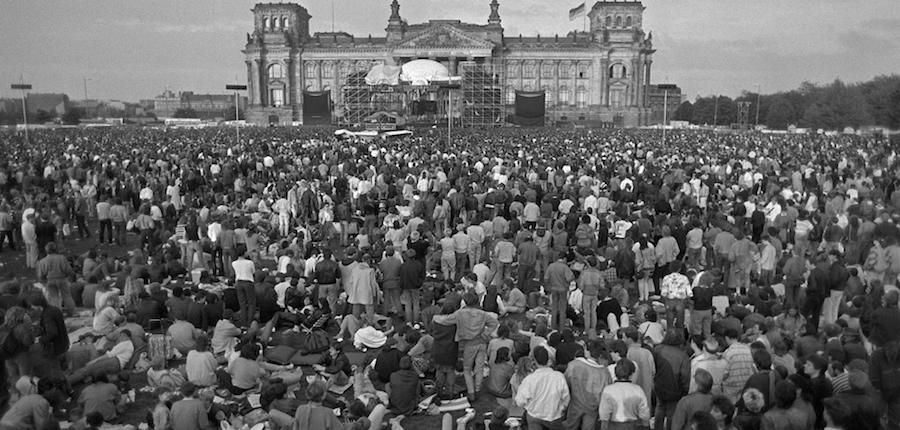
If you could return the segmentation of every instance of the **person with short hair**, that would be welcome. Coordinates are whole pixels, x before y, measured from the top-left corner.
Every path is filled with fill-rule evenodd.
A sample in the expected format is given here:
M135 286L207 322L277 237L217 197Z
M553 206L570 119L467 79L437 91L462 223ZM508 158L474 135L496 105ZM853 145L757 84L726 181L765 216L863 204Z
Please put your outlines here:
M463 371L466 382L469 400L474 401L476 394L480 390L483 379L483 367L486 360L486 342L499 326L497 315L480 309L477 294L473 291L467 291L463 297L466 306L449 315L434 315L433 322L444 325L456 324L455 340L460 343L463 353Z
M524 378L518 388L515 398L516 405L525 409L528 427L532 429L545 428L560 428L563 424L563 418L570 399L569 389L564 375L551 367L549 353L544 347L538 346L533 351L533 356L538 368L533 372Z
M683 430L690 429L690 424L689 420L698 412L708 412L712 405L713 396L710 392L712 388L714 380L710 373L702 369L698 369L692 376L693 381L696 386L696 390L679 400L675 408L670 427L673 430Z
M203 400L195 398L197 388L192 382L185 382L179 390L184 398L174 403L171 408L171 424L172 430L200 430L213 429L216 427L209 421L208 414L208 408L206 404Z
M598 420L598 415L601 394L606 386L612 382L608 368L611 358L602 341L594 339L588 342L588 349L589 357L578 357L569 363L564 373L569 386L571 398L565 423L568 429L592 430Z
M104 374L116 374L125 369L127 363L131 360L134 350L134 346L132 342L132 335L130 331L126 329L119 332L116 344L105 354L90 361L83 367L74 371L67 378L69 384L74 385L85 379L86 377Z
M632 383L630 379L635 370L634 362L624 358L617 363L615 373L615 381L605 387L601 395L598 415L601 425L601 430L616 429L636 429L649 426L650 416L650 409L649 402L642 388L636 384Z
M344 425L331 409L322 405L327 393L327 391L324 381L318 379L310 383L305 392L309 403L299 406L296 411L294 417L293 430L343 429Z

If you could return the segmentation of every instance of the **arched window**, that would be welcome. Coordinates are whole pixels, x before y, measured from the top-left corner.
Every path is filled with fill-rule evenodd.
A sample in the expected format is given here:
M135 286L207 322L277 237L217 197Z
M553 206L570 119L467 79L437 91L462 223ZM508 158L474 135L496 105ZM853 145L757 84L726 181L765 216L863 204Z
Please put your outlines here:
M610 66L609 73L609 78L614 79L622 79L626 77L626 69L624 65L620 63L617 63Z
M272 20L273 28L278 29L281 27L281 22L279 18L277 17L273 17Z
M308 61L306 62L305 63L305 76L309 78L312 78L317 76L316 69L316 65L314 62Z
M268 17L264 17L262 21L262 26L264 30L268 30L270 23L269 19Z
M285 104L284 95L284 89L280 88L274 88L270 90L270 101L272 106L277 107L283 106Z
M559 64L559 77L562 78L570 78L571 76L571 66L568 62L564 62Z
M289 21L287 17L283 17L281 18L282 24L282 28L288 28L288 25Z
M280 79L284 78L284 67L279 63L275 63L268 66L268 79Z
M552 78L554 75L554 71L555 65L552 63L548 63L546 62L542 64L541 71L541 76L544 78Z
M514 62L510 62L507 66L507 77L512 78L518 78L519 76L519 66L518 64Z
M587 64L583 63L578 65L577 70L578 76L577 74L578 79L587 79L590 77L589 72L589 67Z
M616 16L615 25L615 27L622 27L622 17L620 16Z
M627 16L629 17L626 17L626 27L632 27L633 23L633 19L631 16Z
M584 86L579 86L576 93L576 103L579 108L584 108L587 104L587 92Z
M527 78L534 78L535 76L535 70L536 66L533 62L529 62L525 64L524 71L524 77Z
M544 93L545 97L545 106L549 107L552 106L556 95L552 87L548 85L544 85L541 89Z
M327 61L322 64L322 77L325 78L333 78L334 74L333 62Z
M611 27L612 25L612 17L610 16L606 16L605 21L605 26L607 27Z
M568 105L570 101L570 95L567 86L563 85L559 87L558 97L560 106L561 105Z

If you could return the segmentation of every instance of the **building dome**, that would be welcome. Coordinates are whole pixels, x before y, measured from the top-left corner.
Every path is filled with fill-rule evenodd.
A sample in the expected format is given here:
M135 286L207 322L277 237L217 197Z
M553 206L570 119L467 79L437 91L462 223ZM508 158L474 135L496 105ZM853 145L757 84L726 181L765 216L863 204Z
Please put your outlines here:
M436 81L446 81L450 79L450 74L448 68L442 64L436 61L424 59L419 59L403 64L400 79L404 81L408 81L415 85L427 85L431 82Z

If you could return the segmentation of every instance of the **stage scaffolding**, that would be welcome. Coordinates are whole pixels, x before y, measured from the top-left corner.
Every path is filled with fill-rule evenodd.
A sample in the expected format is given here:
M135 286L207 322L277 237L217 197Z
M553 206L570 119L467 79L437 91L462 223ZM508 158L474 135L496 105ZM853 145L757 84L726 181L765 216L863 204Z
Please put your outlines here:
M473 61L460 62L460 69L462 80L463 110L461 119L463 127L474 127L481 128L502 126L504 122L505 110L503 103L503 85L501 81L502 71L491 63L480 64Z

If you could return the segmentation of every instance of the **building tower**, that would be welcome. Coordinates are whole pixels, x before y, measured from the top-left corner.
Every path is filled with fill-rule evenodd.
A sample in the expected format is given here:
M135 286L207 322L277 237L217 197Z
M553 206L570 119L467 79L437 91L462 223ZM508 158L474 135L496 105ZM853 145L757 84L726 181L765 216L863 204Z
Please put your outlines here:
M247 42L244 50L248 79L248 101L247 120L254 123L269 124L289 124L302 116L302 71L300 66L301 46L309 37L309 21L311 17L306 9L296 4L280 4L257 4L252 10L254 17L254 32L247 35Z
M655 51L652 47L652 34L646 36L642 27L642 17L645 7L638 1L598 1L589 12L591 39L600 46L601 53L595 61L599 71L599 85L591 86L600 92L594 100L600 100L602 105L619 117L629 117L630 123L643 124L648 120L649 110L647 99L647 90L650 84L652 59L652 55Z

